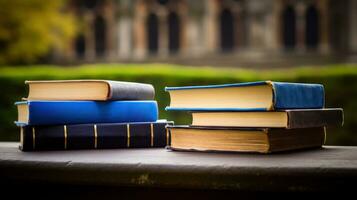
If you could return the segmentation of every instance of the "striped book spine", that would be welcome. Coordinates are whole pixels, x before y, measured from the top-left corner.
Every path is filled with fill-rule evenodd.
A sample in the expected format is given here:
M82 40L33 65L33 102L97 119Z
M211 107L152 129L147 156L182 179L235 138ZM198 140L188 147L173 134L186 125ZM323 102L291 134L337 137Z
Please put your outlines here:
M143 148L164 147L169 145L170 137L166 129L167 124L172 126L173 122L160 122L128 123L96 124L57 125L55 126L28 126L20 127L20 149L23 151L58 150L83 149L104 149L127 148Z

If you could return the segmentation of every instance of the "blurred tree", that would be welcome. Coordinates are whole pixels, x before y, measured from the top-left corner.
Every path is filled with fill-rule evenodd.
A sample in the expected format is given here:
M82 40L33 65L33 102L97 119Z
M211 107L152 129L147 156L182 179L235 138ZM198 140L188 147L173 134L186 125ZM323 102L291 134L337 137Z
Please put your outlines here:
M0 11L1 15L0 20L0 64L28 63L35 62L39 57L47 54L51 48L64 49L70 44L69 40L75 35L75 18L65 10L65 0L46 1L40 0L0 0Z

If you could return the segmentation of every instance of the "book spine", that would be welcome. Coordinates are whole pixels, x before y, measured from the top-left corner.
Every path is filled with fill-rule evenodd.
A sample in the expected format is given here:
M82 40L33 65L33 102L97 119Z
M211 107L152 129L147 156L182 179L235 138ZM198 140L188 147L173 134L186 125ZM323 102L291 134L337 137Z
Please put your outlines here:
M29 121L28 125L45 125L68 124L100 123L142 122L155 122L158 117L158 109L156 101L108 101L104 102L88 101L35 101L29 101Z
M105 149L128 148L145 148L164 147L169 144L169 137L165 126L173 122L168 122L166 123L161 123L123 124L91 124L71 125L49 126L30 126L20 127L20 149L23 151L58 150L85 149Z
M288 124L287 128L289 129L300 128L321 127L326 126L339 126L343 125L344 118L343 115L343 109L322 109L324 110L319 110L295 111L293 110L287 111L288 117Z
M273 100L275 110L284 109L301 109L305 108L306 109L310 108L314 109L323 108L324 106L324 89L323 85L317 84L304 84L288 83L272 82L273 88L273 93L274 95Z
M148 84L136 83L128 82L108 81L106 82L109 84L110 88L109 100L150 100L154 99L155 93L154 87L152 85Z

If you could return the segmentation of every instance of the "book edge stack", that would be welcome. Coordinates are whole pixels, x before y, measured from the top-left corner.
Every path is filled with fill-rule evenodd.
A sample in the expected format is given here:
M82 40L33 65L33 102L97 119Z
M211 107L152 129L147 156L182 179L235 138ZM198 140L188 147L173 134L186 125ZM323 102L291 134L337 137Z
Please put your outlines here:
M158 120L158 109L156 101L153 100L155 91L152 85L140 83L102 80L58 80L56 81L26 81L25 84L62 83L80 83L103 82L108 84L108 100L89 100L77 99L72 97L56 99L50 96L46 98L41 97L34 100L28 97L26 101L16 102L15 105L26 103L27 104L35 104L34 108L28 105L28 121L24 122L15 121L15 123L20 129L20 143L19 148L23 151L79 149L125 148L165 147L168 142L168 134L165 126L174 122L163 120ZM92 114L97 117L90 119L91 112L86 112L85 108L91 108ZM147 114L140 117L142 108L146 109ZM136 110L136 119L129 115ZM113 116L106 116L107 112ZM20 120L20 111L18 108L19 118ZM66 93L66 88L61 90ZM31 93L31 87L30 87L29 97ZM129 118L129 122L124 120ZM87 97L91 98L90 93ZM67 90L71 90L68 86Z
M240 87L260 85L264 85L265 84L272 87L273 93L272 104L273 106L266 109L262 108L241 108L237 107L223 108L216 104L217 107L194 107L187 106L175 107L171 104L165 109L169 111L187 111L191 113L194 119L194 113L209 113L211 117L218 113L226 112L243 114L264 112L269 114L273 112L286 112L288 116L286 127L255 127L252 124L248 125L241 123L240 126L224 126L226 127L212 125L212 121L207 122L204 126L200 125L170 126L168 128L171 135L171 144L169 148L173 150L198 151L236 151L231 149L217 150L210 148L195 148L191 147L179 148L175 145L175 141L185 141L181 139L175 139L175 134L172 134L172 130L179 129L195 130L196 129L207 129L209 133L214 129L233 129L248 130L246 129L262 130L267 133L266 137L269 137L280 134L268 134L269 130L280 130L283 132L290 132L295 135L296 130L301 130L304 127L304 131L311 132L314 130L316 138L310 139L306 140L315 140L315 144L311 145L291 143L291 147L280 145L280 150L272 148L270 147L277 144L272 142L265 150L238 150L238 152L248 152L271 153L281 151L302 149L312 147L320 147L325 143L326 137L326 126L334 126L343 124L343 108L327 109L324 108L325 101L324 96L324 89L322 85L314 84L287 83L267 81L261 81L259 82L254 82L222 85L204 86L167 87L166 86L165 91L169 92L171 99L173 96L170 92L172 90L188 90L233 87L237 86ZM290 101L294 101L293 95L289 95L289 90L292 86L294 92L301 93L302 96L309 96L305 93L311 93L311 88L317 92L311 99L315 100L316 96L320 96L316 107L310 106L314 103L308 102L309 106L301 107L297 108L293 106L289 107L289 105L278 99L282 94L284 98L290 98ZM304 115L315 121L309 123L307 119L302 118ZM275 107L278 100L279 100L279 105L285 109ZM281 133L279 137L281 137L286 137L286 133ZM205 94L201 92L201 97L205 98ZM186 130L186 135L182 134L185 138L189 134ZM280 138L281 141L287 141L284 144L290 143L285 139L283 140ZM294 136L301 138L303 134ZM215 90L216 95L220 93ZM278 139L271 139L272 141L276 141ZM303 87L307 87L305 92ZM194 92L189 95L193 96ZM302 88L299 89L299 84ZM204 137L209 137L209 134ZM317 141L317 138L322 138ZM309 135L304 138L306 139Z

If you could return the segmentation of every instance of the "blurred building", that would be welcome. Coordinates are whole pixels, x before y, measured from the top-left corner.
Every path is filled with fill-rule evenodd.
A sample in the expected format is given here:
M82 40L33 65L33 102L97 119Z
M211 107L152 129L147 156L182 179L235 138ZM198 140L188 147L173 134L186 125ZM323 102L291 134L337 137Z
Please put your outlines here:
M342 0L338 1L324 0L190 0L70 0L69 7L80 22L80 33L73 42L71 50L67 52L57 52L56 59L63 60L85 62L116 62L147 61L151 62L162 61L190 64L229 65L270 64L286 64L347 61L354 61L357 50L357 0Z

